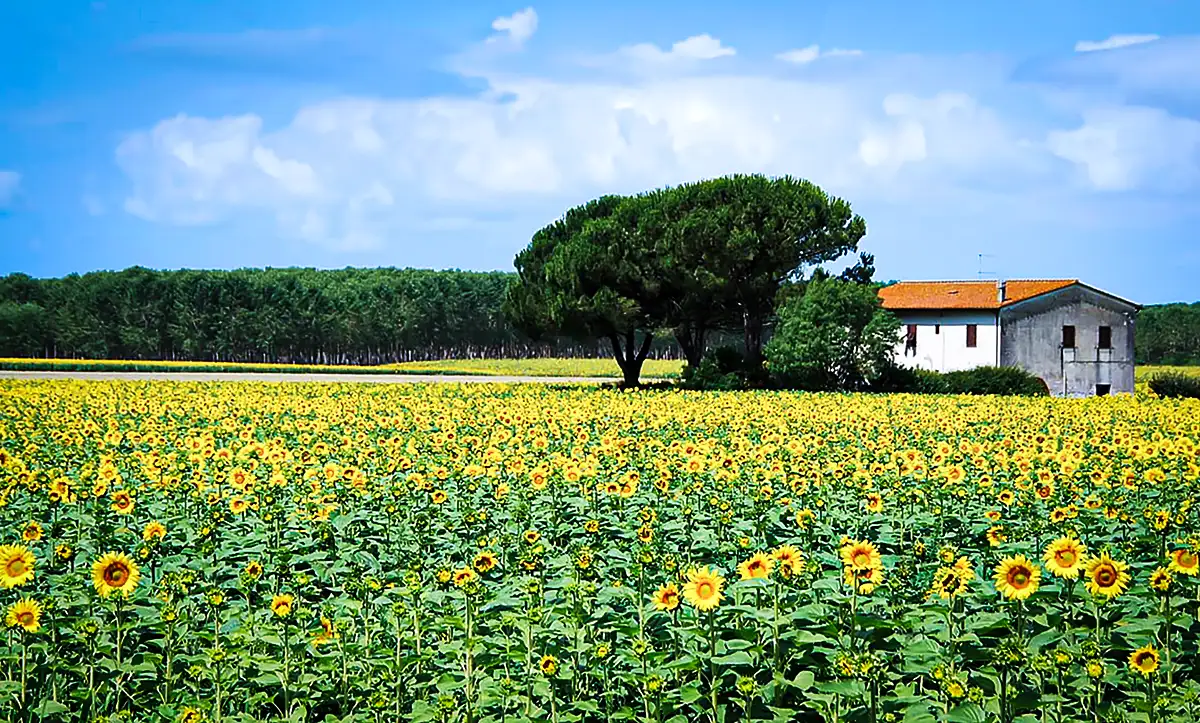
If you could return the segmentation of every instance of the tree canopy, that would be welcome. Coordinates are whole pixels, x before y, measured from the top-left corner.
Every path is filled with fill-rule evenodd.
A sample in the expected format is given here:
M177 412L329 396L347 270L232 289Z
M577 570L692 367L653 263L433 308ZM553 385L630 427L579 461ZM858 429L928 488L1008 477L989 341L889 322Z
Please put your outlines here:
M760 361L764 329L774 312L779 294L786 283L800 279L805 269L853 252L865 231L865 224L844 201L830 196L812 183L797 179L739 175L697 182L628 197L606 196L568 211L563 218L535 233L530 245L515 258L518 277L508 292L506 311L513 322L532 336L555 332L575 337L608 339L628 383L636 383L642 360L655 334L672 332L690 365L697 365L711 331L740 330L748 360Z

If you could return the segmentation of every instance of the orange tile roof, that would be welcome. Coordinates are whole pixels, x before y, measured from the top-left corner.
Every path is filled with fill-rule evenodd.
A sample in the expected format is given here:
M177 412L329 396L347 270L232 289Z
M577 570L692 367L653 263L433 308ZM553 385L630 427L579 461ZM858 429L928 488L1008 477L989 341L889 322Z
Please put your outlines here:
M882 288L879 292L884 308L896 310L961 309L996 309L1077 284L1078 280L1007 280L1005 302L999 302L996 281L931 281L901 282Z

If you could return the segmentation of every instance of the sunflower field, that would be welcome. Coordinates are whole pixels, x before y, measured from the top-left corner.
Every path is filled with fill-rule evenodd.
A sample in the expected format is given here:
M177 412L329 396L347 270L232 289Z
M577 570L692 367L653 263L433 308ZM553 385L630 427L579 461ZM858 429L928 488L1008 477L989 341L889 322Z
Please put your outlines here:
M1200 402L1117 397L1082 400L642 391L527 385L415 385L24 381L0 382L0 721L250 722L807 721L882 723L1193 722L1200 720L1200 504Z

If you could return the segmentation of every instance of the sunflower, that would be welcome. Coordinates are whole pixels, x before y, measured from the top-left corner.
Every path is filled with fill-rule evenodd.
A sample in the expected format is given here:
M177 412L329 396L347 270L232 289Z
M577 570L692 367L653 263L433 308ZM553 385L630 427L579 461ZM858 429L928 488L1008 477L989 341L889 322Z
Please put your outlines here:
M861 594L870 594L883 580L883 572L882 567L871 568L862 570L856 570L848 567L843 570L843 577L845 584L849 587L857 584L857 592Z
M292 613L294 602L294 596L290 594L276 594L273 598L270 606L271 610L277 617L284 618L288 617Z
M178 723L203 723L205 719L202 713L197 709L193 707L183 707L178 718Z
M589 519L584 524L584 528L586 532L593 534L597 533L599 530L599 521L594 519Z
M943 599L949 599L954 598L966 592L969 579L962 570L957 567L941 567L934 576L933 592Z
M652 600L654 605L657 610L668 611L673 611L680 605L680 592L675 583L667 583L653 593Z
M1127 589L1131 579L1126 563L1112 559L1106 552L1097 557L1092 559L1086 565L1085 573L1087 578L1086 587L1093 595L1110 599L1120 595Z
M540 533L536 531L532 530L527 530L523 536L525 541L529 544L533 544L537 543L540 538Z
M1160 592L1166 592L1170 587L1173 581L1173 574L1165 568L1160 566L1154 570L1150 577L1149 582L1150 587Z
M856 571L861 571L875 569L881 567L881 557L876 547L870 541L848 541L841 549L841 558L845 566Z
M554 656L548 655L544 655L541 659L539 665L542 674L548 677L554 676L558 669L558 661Z
M1134 651L1129 658L1129 665L1131 669L1140 673L1144 676L1148 677L1156 672L1159 666L1159 652L1151 645L1147 645Z
M987 539L990 546L997 547L1007 540L1007 536L1003 526L991 526L987 531Z
M742 580L757 579L763 579L769 577L775 563L774 559L768 555L760 552L755 554L748 559L738 565L738 571Z
M143 533L143 540L148 541L164 538L167 532L165 527L161 522L155 521L151 521L144 526Z
M440 505L446 502L448 497L446 492L442 490L435 490L431 495L431 499L432 503L436 505Z
M35 558L32 552L22 545L5 545L0 547L0 588L11 588L22 585L33 578Z
M463 567L453 572L452 577L453 584L458 587L462 587L476 580L478 576L472 568L468 567Z
M639 541L644 544L649 544L653 539L653 528L648 524L642 524L637 531L637 537Z
M1044 553L1043 557L1047 570L1057 577L1072 580L1077 579L1087 559L1086 549L1082 542L1076 539L1068 537L1060 537L1049 544Z
M103 597L108 597L115 592L121 593L123 597L128 597L138 585L140 578L140 572L136 564L129 556L122 552L111 552L103 555L94 562L92 569L92 575L93 583L98 593Z
M234 496L229 501L229 508L231 513L235 515L241 515L245 513L249 507L249 502L244 497L238 496Z
M112 500L111 509L120 515L128 515L132 513L134 508L134 500L131 494L126 490L118 490L112 494Z
M1186 548L1181 548L1175 550L1170 553L1170 562L1169 567L1170 571L1183 575L1194 576L1200 573L1200 556L1194 549Z
M785 578L789 578L799 573L803 570L804 564L803 557L797 548L791 545L782 545L775 549L772 554L779 567L780 574Z
M26 542L36 542L41 540L44 532L41 524L35 521L31 521L27 523L22 532L22 539Z
M994 576L996 587L1007 599L1025 600L1038 589L1041 571L1039 567L1021 554L1014 557L1006 557L996 567Z
M489 551L482 551L476 555L473 561L473 566L479 573L485 573L495 568L498 564L498 560L495 554Z
M882 495L875 493L871 493L866 496L866 508L868 512L875 513L883 512L884 507L884 501Z
M24 598L10 605L7 611L6 624L10 627L21 627L26 633L36 633L40 628L40 619L43 608L40 603L30 598Z
M714 610L720 603L722 599L721 589L724 583L724 578L715 570L705 567L697 567L688 571L686 575L687 579L683 593L687 602L698 610L705 611Z
M263 573L263 566L258 560L252 560L245 566L244 573L250 580L257 580Z

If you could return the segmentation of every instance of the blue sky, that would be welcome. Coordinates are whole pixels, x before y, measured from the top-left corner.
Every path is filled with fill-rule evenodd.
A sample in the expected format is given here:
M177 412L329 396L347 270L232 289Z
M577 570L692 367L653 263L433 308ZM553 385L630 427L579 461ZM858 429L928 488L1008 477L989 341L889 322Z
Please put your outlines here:
M1076 277L1146 304L1200 297L1200 3L1150 0L1132 2L715 2L550 1L524 4L461 1L433 4L376 0L106 2L9 0L0 5L0 271L48 276L106 268L373 265L505 269L533 232L574 203L608 192L630 192L737 171L806 177L850 201L869 226L862 248L875 254L882 278L972 278L982 268L1007 277Z

